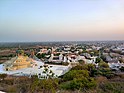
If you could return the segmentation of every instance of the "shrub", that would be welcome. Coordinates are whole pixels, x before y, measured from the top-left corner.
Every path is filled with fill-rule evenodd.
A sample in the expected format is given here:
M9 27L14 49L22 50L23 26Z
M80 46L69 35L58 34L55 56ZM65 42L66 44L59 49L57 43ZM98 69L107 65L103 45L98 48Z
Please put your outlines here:
M122 82L108 82L110 83L106 83L102 86L102 90L103 89L105 93L124 93L124 83Z
M43 81L42 79L38 85L43 91L49 91L51 93L55 93L55 91L58 87L58 79L43 79Z
M15 86L11 86L7 87L7 91L6 89L7 93L16 93L17 92L17 88L16 90Z
M109 65L103 61L102 61L98 64L100 68L109 68Z
M0 79L4 80L7 76L7 74L0 74Z
M96 86L96 83L94 79L92 78L81 77L81 78L76 79L76 78L72 80L61 84L60 86L62 89L73 90L79 90L88 89L92 88Z
M100 76L96 77L97 84L98 83L103 83L104 81L104 84L107 80L107 78L103 76Z
M124 67L121 67L120 69L123 73L124 71Z
M120 74L120 76L119 74L120 78L124 79L124 74Z
M63 80L66 81L73 80L75 78L85 77L89 77L89 74L87 70L72 70L70 71L64 75Z

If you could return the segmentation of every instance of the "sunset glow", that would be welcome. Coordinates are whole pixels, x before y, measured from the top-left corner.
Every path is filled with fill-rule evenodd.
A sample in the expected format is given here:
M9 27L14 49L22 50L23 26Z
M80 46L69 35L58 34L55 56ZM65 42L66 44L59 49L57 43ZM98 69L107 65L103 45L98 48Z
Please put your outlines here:
M0 3L0 42L10 42L8 41L14 42L27 41L25 42L32 41L77 41L98 40L124 40L124 1L122 0L35 0L5 0L1 0Z

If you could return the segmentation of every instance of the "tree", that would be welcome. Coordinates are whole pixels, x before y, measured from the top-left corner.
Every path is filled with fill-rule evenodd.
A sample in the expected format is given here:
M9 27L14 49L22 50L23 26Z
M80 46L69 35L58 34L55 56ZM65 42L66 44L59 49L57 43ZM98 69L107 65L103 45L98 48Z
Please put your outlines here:
M79 65L84 65L85 63L85 61L83 60L79 60L77 61L81 64Z
M55 91L58 87L58 79L44 79L40 81L39 85L40 87L43 91L43 93L47 93L45 92L48 91L48 93L55 93Z
M47 78L46 79L55 77L55 73L53 73L53 71L48 68L50 67L45 66L43 72L41 72L45 74L45 77L40 76L43 78Z
M61 84L60 87L63 89L65 89L70 90L68 89L75 90L79 90L90 89L96 86L96 80L95 82L94 78L91 78L81 77L79 78L75 78L72 80Z
M94 56L98 56L99 55L99 51L98 50L94 50L92 51L94 54Z
M64 75L63 80L65 81L69 81L74 79L74 78L87 77L88 79L89 75L89 72L86 70L72 70L68 72Z
M44 58L45 58L45 55L47 54L43 53L41 54L39 53L36 55L39 59Z
M96 61L95 63L99 63L101 60L102 59L98 57L97 56Z
M123 73L124 71L124 67L121 67L120 69Z
M103 55L101 55L101 59L104 61L106 61L106 57Z
M0 74L0 79L4 80L7 76L7 74Z
M100 68L109 68L109 66L106 62L102 61L101 62L100 61L98 65L99 67Z
M93 64L87 64L87 70L91 72L91 70L95 69L95 65Z

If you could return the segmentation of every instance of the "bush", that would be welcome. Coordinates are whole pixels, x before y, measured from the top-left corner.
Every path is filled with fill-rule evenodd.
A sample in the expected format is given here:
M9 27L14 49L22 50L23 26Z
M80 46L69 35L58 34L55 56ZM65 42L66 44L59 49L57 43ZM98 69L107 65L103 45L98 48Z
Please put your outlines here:
M106 82L103 86L102 84L102 89L103 89L105 93L124 93L124 83L122 82L111 82L107 83Z
M81 77L81 78L76 79L76 78L68 82L62 84L59 86L63 89L72 90L79 90L88 89L92 88L96 86L96 83L94 79L92 78Z
M42 80L36 80L32 83L31 88L31 92L33 93L37 91L43 91L41 92L46 93L47 90L48 92L49 93L55 93L55 91L58 87L58 79L44 79Z
M99 63L101 60L102 59L98 57L97 59L96 57L96 62L94 63Z
M120 76L119 74L120 78L124 79L124 74L120 74Z
M72 70L70 71L64 75L63 80L65 81L69 81L74 79L74 78L87 77L88 79L89 75L89 74L87 70Z
M7 76L7 74L0 74L0 79L4 80Z
M43 79L45 80L41 80L38 86L40 86L40 87L44 92L44 90L49 91L51 92L49 93L55 93L55 91L58 87L58 79Z
M100 76L96 77L97 84L98 83L103 83L104 81L104 83L108 81L106 77L102 76Z
M87 66L83 65L85 66L78 65L74 67L70 70L83 70L87 69Z
M65 81L60 84L60 88L68 90L79 90L90 89L96 86L96 82L93 77L92 79L89 75L89 71L95 68L94 67L94 66L90 64L89 65L85 65L85 71L83 67L84 66L77 65L79 66L74 67L68 72L64 75L62 79L64 80L62 81Z
M7 93L16 93L17 92L17 88L16 90L15 86L11 86L7 87L7 91L6 89Z
M120 69L123 73L124 71L124 67L121 67Z
M109 68L109 65L103 61L102 61L98 64L99 66L99 68Z
M72 68L71 70L86 70L90 71L94 69L95 69L95 65L91 64L86 64L82 65L78 65Z
M62 62L62 65L67 66L70 64L67 62Z
M85 61L83 60L79 60L77 61L81 64L79 65L84 65L85 63Z

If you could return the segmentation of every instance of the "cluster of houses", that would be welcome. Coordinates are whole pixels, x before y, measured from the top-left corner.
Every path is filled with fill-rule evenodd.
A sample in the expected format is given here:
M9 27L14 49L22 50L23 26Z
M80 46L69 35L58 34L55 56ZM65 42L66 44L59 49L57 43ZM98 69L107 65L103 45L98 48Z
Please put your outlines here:
M122 67L124 67L124 63L120 61L121 58L123 62L124 58L124 56L114 53L109 53L109 56L108 53L105 57L105 60L108 64L111 69L118 70ZM112 59L112 57L113 57L113 58Z
M44 48L40 49L41 50L37 53L44 54L42 53L46 54L45 57L46 57L45 61L50 62L57 63L66 62L71 63L69 62L73 63L78 62L81 60L83 60L85 64L95 64L97 68L98 64L96 61L97 58L100 58L101 54L100 53L96 56L97 55L92 55L88 52L82 52L84 51L81 46L73 45L64 45L66 46L53 47L49 49ZM113 53L108 50L112 50L111 49L104 47L106 48L103 48L102 54L103 56L104 54L105 60L104 60L107 64L108 62L108 64L111 69L120 70L118 69L124 66L124 63L120 61L120 59L124 59L124 55L121 55L117 53ZM91 51L93 50L100 51L100 50L102 47L98 46L95 46L93 45L89 47L85 47L85 51ZM123 48L121 45L121 51L123 51L124 46ZM110 53L105 53L104 51L108 51ZM114 51L114 48L113 49Z
M41 47L37 52L33 50L31 51L30 56L26 56L24 55L24 51L21 50L17 51L17 55L3 64L0 65L0 73L6 73L12 75L33 75L37 74L40 77L47 75L45 74L44 73L44 68L45 70L47 66L51 72L52 71L56 76L60 76L64 74L70 70L73 66L75 66L81 62L82 62L85 64L93 64L97 67L99 67L98 57L99 58L108 63L108 64L110 68L117 71L122 67L124 67L124 55L120 53L122 53L123 52L114 51L115 49L115 47L108 47L104 45L105 47L97 45L78 45L74 45L70 44L70 45L57 46L51 47ZM63 65L59 64L58 66L58 63L68 63L67 65ZM37 55L42 55L40 60ZM124 47L121 46L121 51L123 51ZM50 63L55 63L53 64ZM49 63L51 64L48 64Z
M45 57L48 59L45 59L49 62L57 63L66 62L79 62L77 61L82 60L86 63L91 63L95 64L96 58L98 57L94 56L91 57L91 55L87 53L82 53L83 50L81 49L71 49L71 46L66 46L62 48L60 48L56 47L58 48L53 48L53 47L50 49L44 49L44 48L39 50L41 51L37 53L43 54L41 53L45 53L46 55ZM48 54L46 53L50 52L50 54ZM80 53L82 54L79 54Z

